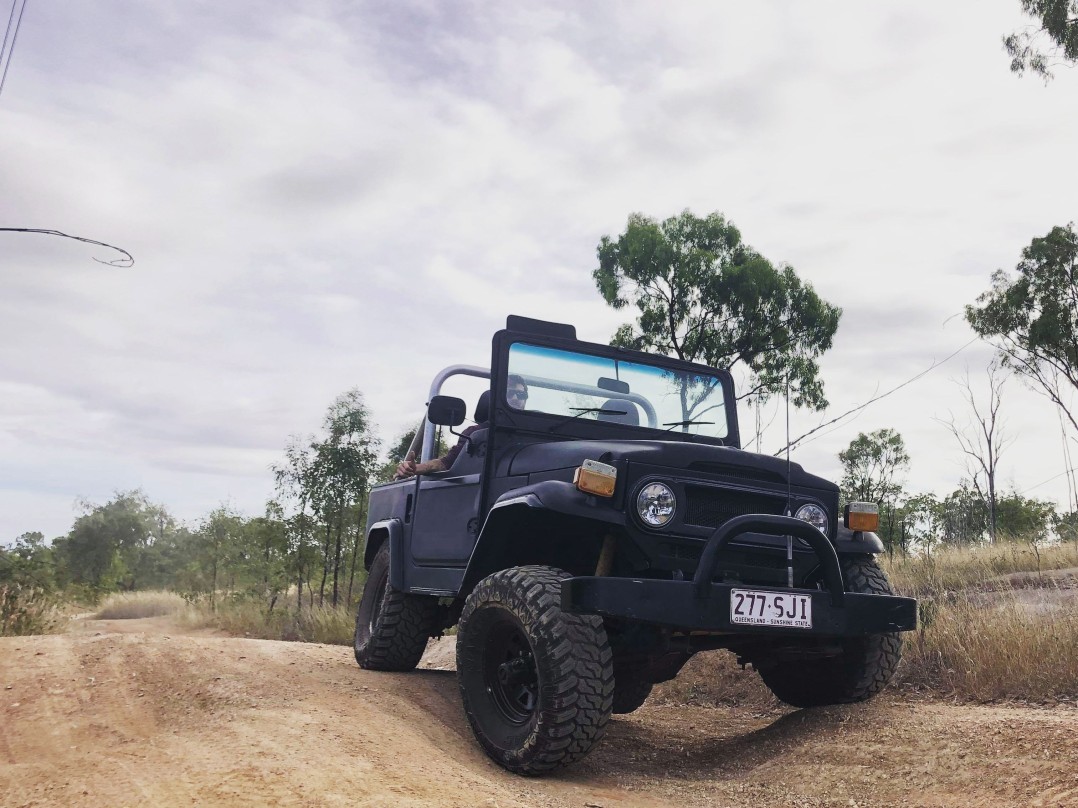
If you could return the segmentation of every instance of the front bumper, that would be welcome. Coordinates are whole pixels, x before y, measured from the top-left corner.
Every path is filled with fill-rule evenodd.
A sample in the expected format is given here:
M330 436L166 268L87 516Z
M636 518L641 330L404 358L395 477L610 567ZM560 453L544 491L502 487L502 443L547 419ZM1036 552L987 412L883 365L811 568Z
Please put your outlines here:
M827 591L791 589L739 584L711 584L708 596L701 598L697 596L692 582L598 577L578 577L562 581L562 608L569 612L593 614L684 630L745 634L764 634L812 636L852 636L911 630L916 627L917 600L904 597L846 593L841 606L834 606ZM809 595L812 600L812 629L738 624L730 623L730 590L735 589Z
M716 530L702 553L693 581L685 581L600 577L578 577L565 580L562 585L562 608L568 612L592 614L683 630L755 635L852 636L912 630L917 626L917 603L915 599L895 596L845 592L837 554L828 539L815 528L800 520L782 516L752 515L734 518ZM722 548L737 535L750 531L781 535L792 535L809 543L818 557L826 590L785 588L712 582ZM735 589L805 595L812 599L812 628L736 624L730 621L731 591Z

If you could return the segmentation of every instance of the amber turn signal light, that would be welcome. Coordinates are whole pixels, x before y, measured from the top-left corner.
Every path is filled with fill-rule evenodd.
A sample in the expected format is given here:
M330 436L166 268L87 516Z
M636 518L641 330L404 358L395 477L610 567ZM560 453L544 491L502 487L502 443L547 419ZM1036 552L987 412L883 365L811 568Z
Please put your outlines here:
M584 460L583 464L575 470L573 482L579 490L587 493L605 497L613 496L616 482L617 472L615 467L610 465L591 460Z
M878 505L876 503L852 502L846 505L844 511L844 523L847 528L854 531L873 531L877 530L879 523Z

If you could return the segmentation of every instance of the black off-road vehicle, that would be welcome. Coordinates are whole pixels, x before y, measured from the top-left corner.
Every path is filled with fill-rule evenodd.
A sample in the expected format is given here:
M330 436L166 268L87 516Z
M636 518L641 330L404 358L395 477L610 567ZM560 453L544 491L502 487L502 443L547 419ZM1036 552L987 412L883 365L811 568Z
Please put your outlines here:
M378 486L371 491L365 562L370 575L356 616L355 657L364 669L402 671L415 668L429 638L456 624L457 670L464 708L477 740L496 762L517 774L538 774L579 759L601 738L611 713L630 713L646 700L654 683L672 679L696 651L726 648L754 667L778 698L799 708L869 699L886 686L900 658L900 633L916 627L916 601L896 596L873 556L881 552L873 506L853 503L840 515L838 487L790 462L741 450L731 375L709 367L577 340L574 327L511 316L506 329L494 335L490 369L450 366L433 380L422 442L423 460L429 460L436 425L459 426L465 419L465 401L439 395L444 380L458 373L490 380L473 417L478 425L449 469Z

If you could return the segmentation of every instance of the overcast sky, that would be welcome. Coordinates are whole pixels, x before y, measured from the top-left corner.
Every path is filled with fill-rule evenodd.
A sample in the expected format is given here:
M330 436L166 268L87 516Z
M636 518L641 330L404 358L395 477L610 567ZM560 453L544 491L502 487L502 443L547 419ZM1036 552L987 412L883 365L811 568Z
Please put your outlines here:
M765 257L789 264L843 315L834 347L822 361L830 413L794 415L795 435L917 374L974 339L960 312L989 286L992 270L1013 268L1031 239L1078 218L1078 71L1061 69L1052 83L1011 75L1000 37L1024 25L1017 0L800 3L659 2L130 2L63 3L29 0L0 105L0 226L50 228L120 245L137 260L129 270L93 262L117 257L107 250L52 237L0 233L0 542L37 529L50 538L68 532L82 499L103 504L115 491L138 488L191 524L223 502L256 516L273 493L271 472L290 435L314 432L335 395L358 386L387 441L418 418L432 374L449 363L488 364L490 337L509 313L573 323L584 338L605 343L626 315L606 308L591 279L598 239L621 232L631 211L663 219L683 210L723 212ZM912 458L908 487L945 496L963 475L958 447L938 419L965 418L957 377L982 390L990 350L976 342L921 379L793 454L814 473L838 477L837 453L859 433L890 426L903 434ZM1004 483L1033 496L1065 500L1064 465L1060 429L1052 406L1013 381L1003 411L1014 444L1000 465ZM781 414L763 442L768 451L783 445Z

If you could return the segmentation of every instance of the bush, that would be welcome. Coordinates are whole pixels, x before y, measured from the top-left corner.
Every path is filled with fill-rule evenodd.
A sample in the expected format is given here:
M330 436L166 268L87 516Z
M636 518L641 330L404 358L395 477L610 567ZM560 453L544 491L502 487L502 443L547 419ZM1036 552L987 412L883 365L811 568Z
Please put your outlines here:
M165 591L143 591L141 592L117 593L109 595L94 615L94 619L110 620L115 619L134 619L179 614L188 609L188 603L180 595Z
M55 600L41 589L14 584L0 584L0 636L15 636L57 633L66 622Z
M271 610L261 599L237 597L219 600L214 609L206 599L196 603L196 612L191 619L195 625L216 628L236 636L246 636L267 639L346 645L352 645L355 621L354 610L343 606L304 606L299 610L280 607Z

